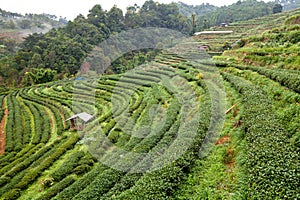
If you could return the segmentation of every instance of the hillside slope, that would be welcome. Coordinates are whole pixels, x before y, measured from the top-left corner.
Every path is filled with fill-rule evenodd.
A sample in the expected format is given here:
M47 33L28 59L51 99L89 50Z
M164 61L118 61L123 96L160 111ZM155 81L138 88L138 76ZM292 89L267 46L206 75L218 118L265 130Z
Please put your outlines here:
M66 21L61 20L57 20L56 21L55 16L47 14L26 14L25 16L17 13L14 13L10 12L0 9L0 38L4 37L14 39L18 42L22 41L24 36L25 37L29 35L29 34L36 33L45 33L52 29L53 28L58 28L63 27L66 23Z
M223 56L215 57L218 68L216 68L206 53L198 48L202 41L200 35L195 41L183 43L159 54L152 62L120 75L104 75L97 79L60 81L37 85L0 93L0 118L2 122L0 128L1 138L0 152L5 152L0 157L0 199L197 199L300 199L299 149L300 123L300 76L298 64L299 50L299 10L260 19L229 26L237 32L236 38L257 34L242 40L233 50L226 51ZM79 120L74 124L67 118L85 111L94 117L90 122L84 123ZM208 39L213 48L230 36L216 37ZM258 35L269 27L274 28L275 23L278 29ZM239 28L242 24L246 27L243 32ZM281 59L275 57L275 49L278 56L283 55Z
M275 28L282 28L284 21L291 16L295 15L300 14L300 9L296 9L296 10L280 13L258 18L240 22L230 23L225 27L217 26L210 29L210 31L233 31L233 34L223 34L225 35L216 34L202 35L194 36L195 40L198 40L200 45L209 45L212 52L220 52L232 47L233 46L238 45L238 43L241 39L246 38L250 36L256 36L261 34L266 31L271 30Z

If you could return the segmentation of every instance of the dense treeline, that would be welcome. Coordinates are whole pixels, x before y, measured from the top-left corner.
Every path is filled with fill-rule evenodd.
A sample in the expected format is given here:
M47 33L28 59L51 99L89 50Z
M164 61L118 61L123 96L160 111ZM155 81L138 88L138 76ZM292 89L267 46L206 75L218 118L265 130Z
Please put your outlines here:
M35 70L35 68L52 70L50 74L57 73L56 78L60 79L77 73L88 54L93 50L93 47L106 39L111 35L133 28L148 27L162 27L180 31L188 34L191 32L189 23L187 18L180 14L178 7L175 3L169 4L159 4L149 0L141 8L136 6L128 7L126 14L124 15L122 10L115 6L108 11L104 10L100 5L95 5L89 12L87 17L80 15L76 17L74 21L70 21L65 27L57 29L53 29L46 34L36 33L29 35L20 46L20 49L15 53L7 52L4 38L0 40L3 48L0 48L1 51L6 51L6 56L1 56L0 61L1 65L0 76L6 84L14 85L18 85L22 83L28 86L38 82L33 81L36 75L35 71L38 71L42 74L49 74L49 73L40 72L41 70ZM134 56L129 56L133 61L139 59ZM30 74L30 82L27 81L26 74ZM39 77L39 79L49 80L49 77ZM135 54L139 55L140 51Z

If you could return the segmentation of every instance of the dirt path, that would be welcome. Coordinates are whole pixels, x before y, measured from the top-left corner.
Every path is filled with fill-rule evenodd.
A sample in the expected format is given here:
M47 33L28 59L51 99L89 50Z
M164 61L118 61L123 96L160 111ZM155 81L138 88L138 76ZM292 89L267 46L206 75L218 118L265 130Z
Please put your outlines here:
M53 121L53 115L49 113L49 109L48 111L45 107L44 110L46 114L50 121L51 131L51 133L53 133L55 128L55 125Z
M2 119L0 125L0 155L4 154L6 141L5 131L3 130L5 130L5 126L7 119L8 113L8 109L5 109L3 118Z
M61 111L60 111L63 122L64 128L65 129L67 125L65 120L65 116L63 112Z
M218 145L223 144L229 141L230 139L231 138L227 135L225 136L221 138L220 137L216 143L215 141L215 145Z

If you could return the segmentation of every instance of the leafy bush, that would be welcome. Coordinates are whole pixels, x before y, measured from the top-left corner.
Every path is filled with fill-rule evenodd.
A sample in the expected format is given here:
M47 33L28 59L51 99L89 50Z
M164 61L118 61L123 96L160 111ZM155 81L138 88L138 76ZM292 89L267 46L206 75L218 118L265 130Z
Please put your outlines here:
M36 199L39 200L46 200L50 199L55 196L60 192L66 188L70 185L75 182L75 178L72 176L68 176L58 183L54 184L51 188L46 191L46 193Z
M286 19L284 23L286 24L284 25L287 25L300 24L300 14L296 14L298 15L294 15Z
M292 73L288 70L269 69L261 67L249 66L231 65L233 66L240 69L244 69L251 70L255 71L272 79L293 90L299 93L300 91L300 75Z
M21 192L21 190L19 189L12 189L12 190L4 194L2 197L3 200L12 200L16 199L20 196Z
M246 135L246 139L248 144L248 156L247 165L249 176L248 190L247 192L248 198L255 199L262 199L287 198L292 199L297 198L299 191L300 186L299 183L299 174L297 170L299 154L295 150L288 140L287 133L280 124L279 120L273 112L271 107L272 103L268 97L258 88L241 79L226 73L222 73L223 77L233 85L242 95L245 110L243 116Z
M51 177L53 178L55 182L62 180L64 177L71 173L72 173L73 169L77 166L79 161L84 155L85 154L81 151L77 151L74 153L69 157L67 159L61 166L61 167L51 173L50 176Z
M54 199L59 200L61 199L66 200L72 199L75 196L80 192L86 188L87 188L90 183L91 185L91 183L97 175L106 169L108 168L104 165L100 163L98 164L100 165L95 166L91 171L87 173L79 179L73 184L71 186L67 188L57 195Z

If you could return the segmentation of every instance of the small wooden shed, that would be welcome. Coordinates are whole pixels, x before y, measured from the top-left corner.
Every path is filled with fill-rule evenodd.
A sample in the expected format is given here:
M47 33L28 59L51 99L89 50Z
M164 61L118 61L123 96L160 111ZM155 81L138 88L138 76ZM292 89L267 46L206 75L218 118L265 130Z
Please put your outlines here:
M74 115L67 119L66 120L66 121L70 121L71 124L70 129L76 130L80 130L84 129L86 125L93 117L93 116L85 112L81 113Z

